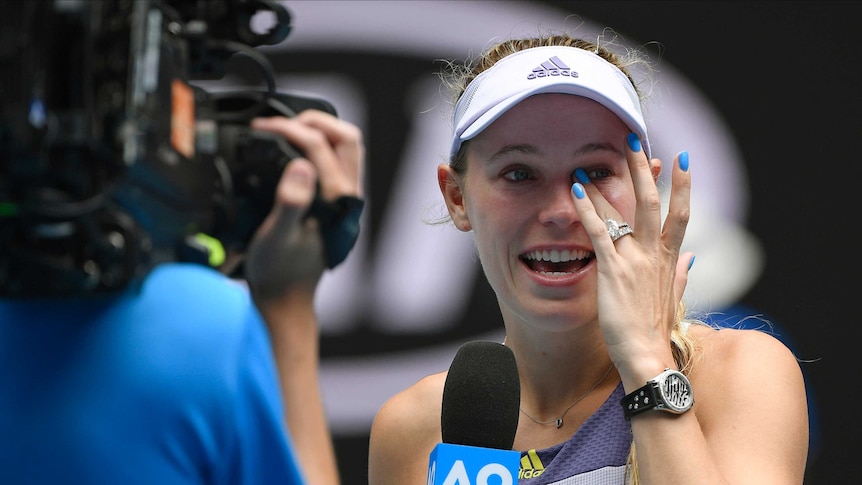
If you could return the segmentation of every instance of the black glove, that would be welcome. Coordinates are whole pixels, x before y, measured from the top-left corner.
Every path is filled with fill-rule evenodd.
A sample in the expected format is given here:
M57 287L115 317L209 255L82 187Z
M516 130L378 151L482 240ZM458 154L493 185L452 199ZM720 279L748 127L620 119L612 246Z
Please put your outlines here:
M345 259L357 241L360 228L360 219L364 205L364 201L356 197L348 196L343 196L330 203L319 198L315 198L305 217L313 217L318 221L320 231L323 241L327 267L331 269L335 267Z

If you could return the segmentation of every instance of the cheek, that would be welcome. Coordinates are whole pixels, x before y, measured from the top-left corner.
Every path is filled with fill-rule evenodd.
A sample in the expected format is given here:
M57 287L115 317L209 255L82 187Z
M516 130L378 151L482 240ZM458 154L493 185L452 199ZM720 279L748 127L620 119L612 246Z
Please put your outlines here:
M493 199L478 201L474 199L467 209L470 221L477 239L480 241L486 239L493 240L513 231L516 224L516 219L523 216L517 209L508 204L504 200L494 203Z
M511 198L503 197L490 191L481 192L471 191L472 197L467 199L467 212L478 249L483 261L487 261L486 257L497 257L490 253L505 250L506 244L524 231L524 222L530 211Z
M599 188L602 195L617 211L626 221L633 221L636 208L636 200L633 187L630 180L628 183L609 184Z

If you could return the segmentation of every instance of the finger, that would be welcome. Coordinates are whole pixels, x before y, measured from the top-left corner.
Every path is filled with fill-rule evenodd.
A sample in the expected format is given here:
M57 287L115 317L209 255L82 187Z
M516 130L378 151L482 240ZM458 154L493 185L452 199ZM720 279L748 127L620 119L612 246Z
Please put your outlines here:
M681 255L677 261L677 265L675 270L674 287L674 302L679 302L682 300L686 286L687 286L688 276L695 259L694 253L689 251Z
M299 157L287 164L280 178L276 191L273 208L261 226L258 232L264 234L272 232L281 233L287 233L296 225L301 217L305 214L312 202L316 190L317 174L315 167L310 161Z
M329 142L339 155L339 159L345 163L345 169L361 169L364 155L364 144L361 130L356 126L328 113L316 110L307 110L300 113L296 118L309 126L319 130L326 135ZM352 163L356 160L360 163Z
M321 196L327 200L334 200L343 195L362 196L361 183L364 158L364 148L361 132L352 124L345 122L330 114L316 110L306 110L291 118L278 117L270 118L258 118L252 121L252 128L273 131L285 137L289 143L300 150L317 167L321 184Z
M607 224L607 219L612 219L618 223L627 223L614 206L605 198L600 189L597 188L595 184L590 183L590 180L587 174L582 168L578 168L575 172L576 177L583 187L593 205L595 211L598 215L605 225L605 230L607 237L612 243L616 242L611 238Z
M336 155L335 161L339 166L321 166L321 179L324 183L329 169L342 171L352 183L353 182L356 193L342 194L362 196L362 188L361 184L365 150L361 131L354 125L344 121L328 113L316 110L306 110L298 115L297 119L305 124L318 130L325 135L329 145L334 151Z
M297 158L287 165L279 181L273 208L256 232L249 249L246 265L246 277L256 299L277 297L294 284L314 286L322 273L324 266L320 236L314 220L303 218L315 195L317 180L317 170L311 162L303 158Z
M606 258L612 257L617 254L615 246L608 233L607 226L604 219L596 212L596 208L591 197L595 196L597 199L604 200L598 190L592 187L588 195L584 184L577 182L573 184L572 189L574 204L581 221L593 244L593 249L600 261Z
M626 140L626 153L635 193L636 203L635 221L629 221L633 226L639 239L649 244L653 241L658 241L661 230L661 202L659 193L651 171L649 161L642 149L641 142L635 133L628 133Z
M679 252L690 217L690 205L691 179L689 171L689 154L684 151L679 153L675 159L674 168L672 174L672 185L668 207L668 213L665 220L662 238L666 247L675 253Z
M610 218L621 221L621 217L617 211L607 200L595 184L592 183L583 167L575 170L575 176L577 180L583 187L593 205L595 211L603 221Z
M286 166L281 176L276 193L276 204L297 207L304 211L312 202L314 196L318 176L315 167L309 160L302 158L297 158Z

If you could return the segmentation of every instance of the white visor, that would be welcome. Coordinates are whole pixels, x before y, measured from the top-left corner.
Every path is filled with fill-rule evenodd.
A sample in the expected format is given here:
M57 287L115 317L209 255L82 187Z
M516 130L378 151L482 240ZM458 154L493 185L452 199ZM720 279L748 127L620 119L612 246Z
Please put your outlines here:
M462 143L475 137L509 109L530 96L542 93L560 93L581 96L594 100L612 111L640 138L645 153L649 158L650 152L646 126L637 93L626 75L616 67L592 52L574 47L546 46L527 49L508 55L480 74L469 84L458 101L454 114L454 131L450 154L450 159L456 155Z

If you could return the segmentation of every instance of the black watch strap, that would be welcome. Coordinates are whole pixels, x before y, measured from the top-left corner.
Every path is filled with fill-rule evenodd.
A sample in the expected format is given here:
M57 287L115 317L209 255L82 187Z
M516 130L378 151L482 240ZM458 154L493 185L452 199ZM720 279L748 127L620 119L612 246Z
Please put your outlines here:
M657 391L655 384L650 382L627 395L620 401L623 408L625 420L629 420L636 415L655 408L658 404Z

